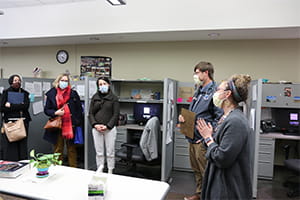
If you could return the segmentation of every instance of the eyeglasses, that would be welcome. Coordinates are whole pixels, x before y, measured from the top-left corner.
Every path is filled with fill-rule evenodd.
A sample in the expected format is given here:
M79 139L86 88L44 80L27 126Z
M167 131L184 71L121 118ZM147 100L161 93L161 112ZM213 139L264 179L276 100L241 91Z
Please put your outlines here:
M220 91L221 90L226 91L230 89L226 88L226 89L221 88L217 88L216 91Z
M68 82L68 80L59 80L63 82Z

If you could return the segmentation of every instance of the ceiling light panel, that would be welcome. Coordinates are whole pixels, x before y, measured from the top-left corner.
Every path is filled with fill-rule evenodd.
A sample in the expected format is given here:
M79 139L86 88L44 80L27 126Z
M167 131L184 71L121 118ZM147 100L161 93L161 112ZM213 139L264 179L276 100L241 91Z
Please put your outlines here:
M25 7L30 6L37 6L53 4L71 3L78 2L94 1L96 0L0 0L0 9L7 8Z
M107 0L110 4L115 5L125 5L126 3L126 1L124 0Z

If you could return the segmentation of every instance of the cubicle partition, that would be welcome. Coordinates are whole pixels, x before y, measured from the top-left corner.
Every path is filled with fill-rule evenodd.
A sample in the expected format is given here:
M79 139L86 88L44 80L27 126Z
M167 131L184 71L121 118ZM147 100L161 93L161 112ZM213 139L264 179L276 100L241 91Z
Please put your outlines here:
M85 80L76 81L72 81L71 84L73 89L77 91L79 95L81 100L84 104L84 156L84 169L91 169L95 170L96 168L96 163L95 158L96 154L95 152L92 134L92 128L90 125L88 118L88 114L91 97L95 94L96 90L96 79L94 78L89 77L85 77Z
M262 87L262 80L260 79L258 80L251 81L251 84L249 89L249 93L248 97L249 97L248 101L249 107L248 117L250 126L251 127L253 131L254 151L253 163L250 164L253 168L253 181L252 185L253 193L253 198L257 198L257 190L258 164L259 140L260 121L261 109L261 95L257 95L261 93Z
M162 159L161 176L161 180L164 181L168 181L169 178L171 174L171 172L173 168L173 163L174 141L174 135L177 116L177 104L176 106L177 98L177 81L167 78L165 79L164 80L164 96L163 119L163 127L162 150Z

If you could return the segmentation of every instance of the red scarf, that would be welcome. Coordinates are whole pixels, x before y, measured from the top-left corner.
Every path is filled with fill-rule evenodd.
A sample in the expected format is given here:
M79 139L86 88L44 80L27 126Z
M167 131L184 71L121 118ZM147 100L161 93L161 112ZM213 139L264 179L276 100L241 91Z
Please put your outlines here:
M67 88L63 89L63 90L58 87L57 89L56 87L57 92L56 99L57 106L59 109L63 107L64 109L64 114L65 115L61 116L62 120L62 136L67 139L71 139L74 137L72 125L71 115L69 107L67 103L70 98L71 89L69 85Z

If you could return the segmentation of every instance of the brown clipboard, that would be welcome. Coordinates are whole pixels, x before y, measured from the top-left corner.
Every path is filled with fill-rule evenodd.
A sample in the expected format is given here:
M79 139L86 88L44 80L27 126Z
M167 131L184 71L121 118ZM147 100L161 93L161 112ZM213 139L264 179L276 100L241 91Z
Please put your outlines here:
M194 134L195 122L196 113L193 112L187 109L183 108L181 110L181 114L184 118L185 121L182 123L180 123L180 132L186 136L192 139L194 138Z

